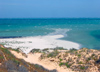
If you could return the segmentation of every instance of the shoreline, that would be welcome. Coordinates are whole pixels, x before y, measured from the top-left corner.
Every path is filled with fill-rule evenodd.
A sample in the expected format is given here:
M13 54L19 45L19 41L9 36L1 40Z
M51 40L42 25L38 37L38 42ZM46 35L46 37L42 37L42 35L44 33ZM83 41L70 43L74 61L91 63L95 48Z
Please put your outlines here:
M0 39L1 41L0 42L2 43L6 43L5 47L10 47L15 48L13 49L19 48L25 53L27 54L28 53L33 49L36 48L38 49L51 48L61 47L69 49L74 48L78 49L82 46L79 44L74 42L62 40L59 38L65 37L62 35L55 35L47 36L49 35L45 36L41 36L31 37L15 38L5 39Z

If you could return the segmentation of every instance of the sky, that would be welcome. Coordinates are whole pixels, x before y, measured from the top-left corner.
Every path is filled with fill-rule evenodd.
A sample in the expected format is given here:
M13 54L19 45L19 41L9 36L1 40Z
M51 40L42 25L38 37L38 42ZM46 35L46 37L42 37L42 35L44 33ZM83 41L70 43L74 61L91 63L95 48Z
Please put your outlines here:
M100 18L100 0L0 0L0 18Z

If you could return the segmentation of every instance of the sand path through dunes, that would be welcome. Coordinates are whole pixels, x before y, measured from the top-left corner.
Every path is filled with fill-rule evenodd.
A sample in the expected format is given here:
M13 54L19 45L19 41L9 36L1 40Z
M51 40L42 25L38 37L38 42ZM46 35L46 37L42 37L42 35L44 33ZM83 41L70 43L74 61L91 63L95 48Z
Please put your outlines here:
M46 59L44 60L40 60L39 58L41 55L41 53L37 53L33 54L31 53L27 54L27 58L25 57L20 53L18 53L15 51L10 50L11 53L15 55L15 57L22 59L23 59L27 62L35 64L38 64L49 70L51 70L55 69L59 72L74 72L69 69L64 69L64 68L59 66L57 63L51 62L50 61Z

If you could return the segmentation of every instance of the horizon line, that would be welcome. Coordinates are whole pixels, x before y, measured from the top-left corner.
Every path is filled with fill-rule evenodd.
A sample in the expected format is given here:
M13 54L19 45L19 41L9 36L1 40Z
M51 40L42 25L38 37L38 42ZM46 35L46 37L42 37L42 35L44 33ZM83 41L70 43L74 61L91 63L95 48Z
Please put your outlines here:
M82 19L86 18L87 19L100 18L100 17L65 17L67 18L62 17L63 18L59 17L60 18L53 17L49 17L45 18L39 17L41 18L0 18L1 19L68 19L68 18L73 19L71 18L76 19L74 18L78 19L78 18Z

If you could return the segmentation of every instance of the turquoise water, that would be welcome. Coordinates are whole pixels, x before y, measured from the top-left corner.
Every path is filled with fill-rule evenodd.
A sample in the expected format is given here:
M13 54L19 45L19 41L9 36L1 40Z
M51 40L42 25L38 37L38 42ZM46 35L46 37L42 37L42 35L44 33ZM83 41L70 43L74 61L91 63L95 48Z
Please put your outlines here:
M100 19L98 18L68 18L66 19L0 19L0 38L12 38L21 37L36 36L42 36L51 34L53 35L57 35L61 34L65 36L61 39L66 40L76 42L82 45L82 47L87 47L93 49L100 49Z

